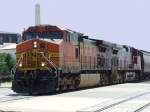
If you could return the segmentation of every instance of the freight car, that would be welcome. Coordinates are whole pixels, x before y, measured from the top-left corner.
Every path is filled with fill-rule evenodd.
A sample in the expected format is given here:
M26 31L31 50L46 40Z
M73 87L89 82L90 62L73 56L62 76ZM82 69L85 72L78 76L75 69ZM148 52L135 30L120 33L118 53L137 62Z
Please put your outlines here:
M16 58L17 62L15 68L13 70L14 76L12 84L12 88L15 92L20 93L29 93L31 94L46 93L64 90L75 89L83 87L87 87L99 85L105 85L117 83L121 83L129 81L139 80L150 77L150 53L140 50L134 48L126 45L120 45L108 42L103 40L93 39L88 37L81 33L60 27L56 26L48 25L41 25L39 26L30 26L27 30L23 32L22 42L17 45L16 52Z

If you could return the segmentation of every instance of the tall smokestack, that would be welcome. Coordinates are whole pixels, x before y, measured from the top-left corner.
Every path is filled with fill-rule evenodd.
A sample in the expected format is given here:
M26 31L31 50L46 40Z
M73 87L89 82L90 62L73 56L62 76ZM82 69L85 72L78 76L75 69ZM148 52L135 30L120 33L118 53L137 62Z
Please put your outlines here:
M36 4L35 7L35 25L37 26L41 24L40 21L41 23L40 10L40 4Z

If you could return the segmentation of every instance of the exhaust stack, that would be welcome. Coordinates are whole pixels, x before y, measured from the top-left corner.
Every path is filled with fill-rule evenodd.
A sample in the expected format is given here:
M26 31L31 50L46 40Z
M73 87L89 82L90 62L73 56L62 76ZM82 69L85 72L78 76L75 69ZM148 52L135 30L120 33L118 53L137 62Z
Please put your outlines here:
M40 4L36 4L35 7L35 26L39 26L41 23L40 10Z

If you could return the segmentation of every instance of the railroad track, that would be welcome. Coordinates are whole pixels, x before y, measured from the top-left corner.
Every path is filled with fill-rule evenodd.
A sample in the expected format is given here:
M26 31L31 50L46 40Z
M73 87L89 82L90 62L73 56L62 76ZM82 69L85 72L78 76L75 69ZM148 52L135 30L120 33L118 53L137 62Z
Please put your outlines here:
M36 96L8 96L6 97L0 97L0 104L3 103L15 101L17 100L28 99L35 97Z
M4 103L13 103L15 101L26 99L27 100L35 97L39 97L37 96L29 96L22 94L11 94L8 96L0 97L0 105ZM1 110L0 108L0 112L22 112L20 111L9 111Z
M144 110L145 109L150 106L150 103L148 103L146 104L134 111L135 112L140 112Z
M7 88L12 88L10 87L1 87L0 85L0 89Z
M82 110L83 109L76 111L79 112L101 112L114 107L121 104L131 100L133 100L139 97L141 97L145 95L150 94L150 91L148 91L143 93L127 98L126 98L123 100L118 101L114 103L112 103L108 105L104 106L100 108L96 108L95 110L88 111L90 110L88 109L89 107L84 109ZM150 106L150 103L147 103L147 104L134 111L135 112L139 112L146 108L146 107ZM100 104L96 104L98 105L94 105L98 107L98 106L102 106ZM102 104L105 104L105 102L102 102ZM115 98L117 99L113 99L116 100L120 98ZM92 108L95 106L91 106ZM109 102L108 100L107 102Z

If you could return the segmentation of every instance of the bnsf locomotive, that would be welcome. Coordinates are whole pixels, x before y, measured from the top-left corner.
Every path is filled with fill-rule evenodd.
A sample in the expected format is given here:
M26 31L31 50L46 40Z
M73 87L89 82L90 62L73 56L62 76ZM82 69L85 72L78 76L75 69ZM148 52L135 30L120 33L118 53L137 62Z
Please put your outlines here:
M99 85L105 85L117 83L123 83L123 82L139 80L146 79L150 77L150 53L145 51L139 50L129 46L125 45L120 45L112 43L102 40L92 39L86 36L81 33L77 32L71 30L56 26L48 25L42 25L38 26L33 26L24 31L22 37L22 42L17 45L16 52L16 66L14 70L14 76L12 84L12 88L15 92L20 93L29 93L31 94L46 93L64 90L74 89L78 88L94 86Z

